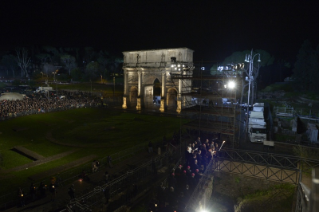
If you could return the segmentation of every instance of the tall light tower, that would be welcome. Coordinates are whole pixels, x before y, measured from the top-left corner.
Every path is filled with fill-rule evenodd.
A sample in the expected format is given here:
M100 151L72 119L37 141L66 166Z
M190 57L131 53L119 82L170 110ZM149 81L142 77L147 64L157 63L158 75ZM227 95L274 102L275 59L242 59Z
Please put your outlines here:
M259 63L261 62L260 58L260 54L259 53L253 54L253 50L251 50L251 54L246 54L245 58L245 62L249 63L248 81L249 88L248 89L248 102L247 100L248 106L248 110L249 112L250 97L251 83L254 83L254 79L255 80L253 76L254 67L253 65L255 57L258 55L258 59L257 62ZM253 90L253 95L254 93L254 89ZM252 87L254 88L254 86ZM251 103L253 103L252 101Z

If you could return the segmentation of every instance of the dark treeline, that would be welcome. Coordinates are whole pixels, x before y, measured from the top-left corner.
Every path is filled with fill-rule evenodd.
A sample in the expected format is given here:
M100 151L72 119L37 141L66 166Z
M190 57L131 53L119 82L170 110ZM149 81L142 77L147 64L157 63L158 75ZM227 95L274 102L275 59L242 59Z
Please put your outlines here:
M319 44L316 49L314 49L312 43L308 40L306 40L302 45L297 56L297 59L293 69L293 77L296 82L295 84L296 88L297 88L304 91L317 92L319 91L319 82L318 84L319 78Z
M122 58L116 57L105 50L96 50L92 47L78 48L60 48L49 46L44 46L40 47L18 48L14 50L0 53L0 77L8 79L11 78L38 79L42 78L45 79L50 77L51 78L56 75L60 80L71 81L82 81L99 80L111 78L113 76L121 75L121 68Z

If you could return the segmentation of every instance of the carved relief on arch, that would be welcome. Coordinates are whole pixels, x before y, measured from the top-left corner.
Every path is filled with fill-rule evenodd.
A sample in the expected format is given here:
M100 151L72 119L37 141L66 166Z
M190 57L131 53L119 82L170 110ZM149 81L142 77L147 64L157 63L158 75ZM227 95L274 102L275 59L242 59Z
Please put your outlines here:
M143 78L143 84L153 84L156 79L158 79L161 84L162 82L161 73L157 74L149 75L144 75Z
M137 73L131 73L133 72L127 74L129 75L126 77L128 77L127 82L130 83L137 83L138 81L138 77Z

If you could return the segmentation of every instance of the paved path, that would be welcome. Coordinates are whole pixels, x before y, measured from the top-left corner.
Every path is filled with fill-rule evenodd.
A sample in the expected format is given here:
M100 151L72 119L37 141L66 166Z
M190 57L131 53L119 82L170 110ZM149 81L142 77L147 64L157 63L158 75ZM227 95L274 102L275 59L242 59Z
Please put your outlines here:
M29 157L34 158L32 159L39 160L45 158L45 157L41 155L26 148L22 146L15 146L14 149L19 152L28 156Z
M69 151L65 152L55 155L45 158L25 164L20 166L5 170L0 171L0 173L10 173L16 171L20 171L29 168L33 167L46 163L62 158L75 152L77 150L76 149Z

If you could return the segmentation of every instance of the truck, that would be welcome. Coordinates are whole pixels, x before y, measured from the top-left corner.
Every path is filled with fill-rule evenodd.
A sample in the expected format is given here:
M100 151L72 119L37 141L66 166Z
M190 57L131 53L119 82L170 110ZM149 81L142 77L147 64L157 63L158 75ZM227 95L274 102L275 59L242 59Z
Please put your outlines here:
M38 87L35 92L36 93L46 93L50 91L53 91L53 88L51 87Z
M267 125L265 121L264 112L264 103L255 103L253 106L253 110L250 112L248 130L249 138L251 142L258 142L262 143L262 142L267 140Z
M266 122L260 119L251 119L250 117L249 122L249 138L251 142L258 142L262 143L262 142L267 140L267 131Z

